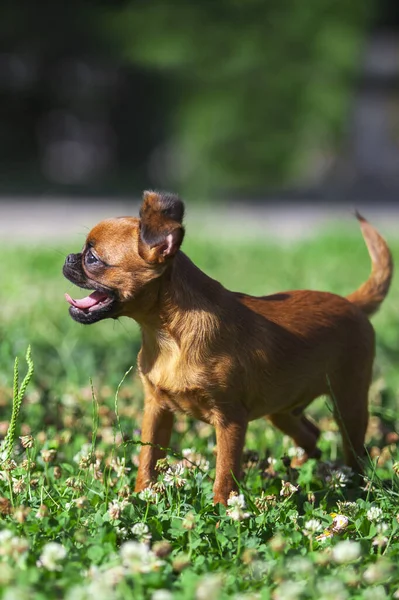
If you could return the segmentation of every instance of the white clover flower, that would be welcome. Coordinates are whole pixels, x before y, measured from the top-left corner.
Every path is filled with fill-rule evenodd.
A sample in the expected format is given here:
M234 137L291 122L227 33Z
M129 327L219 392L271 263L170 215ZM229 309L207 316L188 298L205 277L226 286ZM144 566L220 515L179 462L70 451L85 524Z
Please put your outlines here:
M298 581L285 581L278 586L274 591L272 596L273 600L299 600L306 586L306 582L302 580Z
M372 564L365 570L363 574L363 578L368 584L372 585L384 583L389 579L390 573L392 569L391 563L382 558L376 562Z
M197 452L192 448L187 448L182 450L182 454L184 458L183 457L182 465L190 469L197 468L201 469L203 471L208 471L210 466L209 461L203 456L198 452Z
M66 600L89 600L88 597L88 586L84 585L76 585L72 587L66 592L65 599Z
M351 478L352 474L352 470L348 467L342 467L340 468L332 468L330 472L326 477L325 480L328 485L331 489L337 489L344 488Z
M113 501L109 503L108 507L108 511L107 511L110 517L110 520L118 520L125 507L130 503L125 499L117 500L119 499L114 499Z
M23 436L19 436L19 438L23 447L23 448L28 449L32 448L34 445L34 437L33 439L32 435L25 435Z
M61 562L66 556L67 552L63 545L56 542L48 542L43 548L37 564L39 567L43 567L50 571L59 571L62 569Z
M317 584L317 588L319 593L322 600L346 600L348 597L348 593L345 588L343 582L338 579L329 578L319 581Z
M145 523L141 522L137 522L139 523L134 524L131 529L132 532L140 541L147 542L151 539L151 535L148 527Z
M291 446L287 451L287 455L291 458L301 458L305 455L305 451L303 448L294 446Z
M148 545L140 542L128 541L121 545L120 554L123 564L129 564L135 561L145 561L149 552L149 548Z
M366 515L367 519L371 522L375 521L377 522L381 520L383 516L383 512L381 508L375 506L371 506L369 510L367 511Z
M20 557L25 557L29 549L29 544L27 539L25 538L15 536L11 539L10 543L11 553L12 558L17 562L19 562Z
M84 443L81 448L75 455L73 458L73 462L79 463L82 458L86 459L90 457L92 453L92 444L90 443Z
M379 548L383 548L388 544L389 540L389 538L385 535L384 534L390 529L388 524L385 522L380 522L376 524L377 536L373 539L372 544L375 547Z
M228 506L229 506L233 508L238 508L243 509L246 507L245 500L243 494L230 494L230 495L227 501Z
M116 457L118 458L113 458L110 465L113 469L117 475L118 478L120 478L130 471L132 469L127 467L126 468L125 459L126 458L122 458Z
M236 521L241 521L250 517L250 513L249 512L245 512L238 508L227 509L226 513L229 517Z
M269 571L269 565L264 560L258 559L256 559L251 562L250 563L251 575L252 579L259 581L265 578L265 577Z
M173 595L169 590L165 589L161 589L154 591L154 592L151 597L151 600L173 600Z
M82 597L77 599L73 596L70 600L93 600L95 597L95 600L119 600L120 596L116 592L110 584L107 584L102 575L99 578L90 582L85 589L86 595Z
M42 449L40 454L43 461L43 462L47 463L51 463L55 461L57 454L57 450L53 448L49 448L51 449Z
M105 569L100 575L99 579L103 582L105 586L112 588L118 584L118 583L124 579L125 575L125 570L122 565L115 565Z
M297 556L292 558L288 565L288 570L292 573L301 575L305 576L309 574L314 570L314 566L312 561L305 557Z
M262 491L260 497L255 498L254 502L256 506L260 511L265 512L271 507L275 506L277 503L277 497L274 495L269 495Z
M0 554L4 554L4 545L11 540L14 536L13 532L7 529L5 529L0 531Z
M383 548L387 545L389 540L388 537L385 536L381 534L379 534L373 539L372 544L375 547L379 548Z
M125 527L118 527L118 525L115 529L117 535L121 538L125 538L127 537L129 533L127 528Z
M168 485L174 486L178 488L183 487L187 480L182 477L185 469L183 465L179 463L170 466L167 470L164 476L164 482Z
M351 517L353 517L358 513L359 509L359 505L354 502L346 501L338 501L337 504L338 510L342 513Z
M65 482L66 486L71 488L77 491L81 491L84 489L85 485L84 481L80 478L76 477L70 477L65 480Z
M91 564L88 570L84 573L89 583L85 589L87 590L87 596L84 596L84 600L91 600L94 598L97 600L110 600L120 598L118 594L116 597L114 588L126 577L126 570L122 564L113 564L100 567ZM70 600L76 600L72 594Z
M19 494L23 492L25 490L26 486L26 485L25 481L21 478L16 478L12 477L12 483L13 491L15 494Z
M283 480L281 482L282 486L280 492L280 496L286 497L290 497L293 494L298 491L299 487Z
M26 538L16 536L9 530L6 529L0 532L0 556L4 557L13 561L18 565L22 566L26 559L29 548L29 544Z
M315 533L322 531L323 527L321 521L318 519L311 519L304 524L303 534L308 537L312 537Z
M376 528L378 533L383 534L381 533L386 533L389 529L389 525L385 522L379 522L381 523L377 523Z
M242 494L238 495L234 493L231 493L227 501L227 503L230 508L226 510L226 515L235 520L240 521L250 517L250 513L244 511L246 506L244 497Z
M333 518L333 522L332 523L331 528L334 533L338 533L343 531L348 525L349 521L347 516L340 514L335 514Z
M383 586L382 585L378 585L368 589L362 590L363 599L366 600L388 600L389 597L387 595Z
M318 541L323 543L324 542L329 539L333 538L333 532L330 530L327 529L325 530L315 538Z
M208 472L210 468L210 462L205 457L201 457L200 461L196 463L196 466L205 472Z
M17 464L15 460L13 459L7 460L7 456L6 455L2 457L2 460L0 460L1 463L3 463L4 471L1 471L2 474L5 474L5 479L3 480L8 480L8 478L7 473L11 472L17 468Z
M216 600L219 598L223 582L223 576L220 574L211 574L203 576L197 586L195 596L195 600Z
M352 562L358 559L361 555L361 547L359 542L348 540L344 540L335 545L332 550L332 558L336 563L340 564L344 564Z
M120 552L120 558L121 556L123 566L131 573L145 573L158 570L164 564L149 548L147 544L140 542L128 541L121 545Z
M142 522L137 522L137 523L133 525L131 529L133 534L137 536L141 536L145 535L149 533L149 530L148 525Z
M183 457L188 459L191 460L191 457L196 454L196 450L193 448L183 448L181 454L182 452Z
M138 495L140 499L146 502L150 502L155 503L158 499L158 495L151 487L147 487L141 491Z

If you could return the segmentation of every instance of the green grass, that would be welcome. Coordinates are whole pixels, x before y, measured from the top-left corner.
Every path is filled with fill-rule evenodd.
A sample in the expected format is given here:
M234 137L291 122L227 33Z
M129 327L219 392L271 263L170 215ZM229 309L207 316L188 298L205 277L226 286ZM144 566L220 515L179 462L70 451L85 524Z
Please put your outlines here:
M368 489L359 489L339 466L340 442L328 405L321 399L309 408L324 430L320 444L323 454L321 463L310 461L301 466L292 443L261 420L251 424L247 438L242 494L233 513L212 505L212 484L214 477L214 433L208 426L184 417L178 418L164 472L160 472L156 503L133 493L139 448L142 392L134 367L140 343L138 326L131 320L102 322L87 328L71 321L63 294L80 295L60 274L65 254L76 249L64 243L61 249L3 248L2 312L0 326L0 432L5 436L12 413L14 359L18 355L21 381L27 369L24 359L29 343L36 371L23 399L11 463L4 463L0 475L0 589L3 598L125 599L179 600L229 598L273 600L307 599L392 598L399 587L399 485L394 465L399 459L396 433L398 429L399 335L398 286L396 280L379 314L373 319L378 340L374 382L370 395L372 417L367 440L370 457ZM346 295L367 278L371 266L359 232L327 233L316 239L281 248L271 243L211 242L188 235L184 249L199 266L230 288L258 295L296 288L324 289ZM399 258L399 242L392 243L394 257ZM191 449L188 462L181 450ZM25 449L17 435L33 436L24 439Z

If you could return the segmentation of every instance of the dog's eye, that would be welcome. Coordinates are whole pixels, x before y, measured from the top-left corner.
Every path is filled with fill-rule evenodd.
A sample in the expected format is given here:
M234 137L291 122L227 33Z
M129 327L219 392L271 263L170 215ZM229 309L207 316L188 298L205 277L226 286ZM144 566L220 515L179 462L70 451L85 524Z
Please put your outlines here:
M86 254L85 259L86 263L90 265L97 264L101 262L93 253L90 249Z

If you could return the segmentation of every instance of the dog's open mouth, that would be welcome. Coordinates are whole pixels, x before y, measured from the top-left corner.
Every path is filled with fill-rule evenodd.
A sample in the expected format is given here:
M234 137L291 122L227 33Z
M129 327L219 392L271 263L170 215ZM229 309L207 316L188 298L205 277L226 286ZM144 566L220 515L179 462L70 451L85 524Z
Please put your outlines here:
M65 298L70 305L70 315L77 321L81 323L88 324L95 322L111 315L109 314L114 307L116 300L114 296L101 291L96 291L81 299L73 299L69 294L65 293Z
M105 293L96 291L88 296L79 300L72 299L70 295L66 293L65 297L69 304L76 308L89 311L91 310L95 310L106 304L113 301L113 298Z

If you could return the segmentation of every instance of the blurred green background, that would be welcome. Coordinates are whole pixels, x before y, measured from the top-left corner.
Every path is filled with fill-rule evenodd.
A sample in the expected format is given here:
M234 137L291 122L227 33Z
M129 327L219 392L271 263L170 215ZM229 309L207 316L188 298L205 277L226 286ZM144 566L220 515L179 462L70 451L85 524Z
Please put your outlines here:
M230 195L255 196L287 188L311 189L328 177L336 159L345 150L351 111L362 67L362 53L373 30L399 23L397 2L370 0L290 0L146 1L141 0L77 2L17 0L0 5L0 193L44 192L114 194L152 186L170 188L196 197Z

